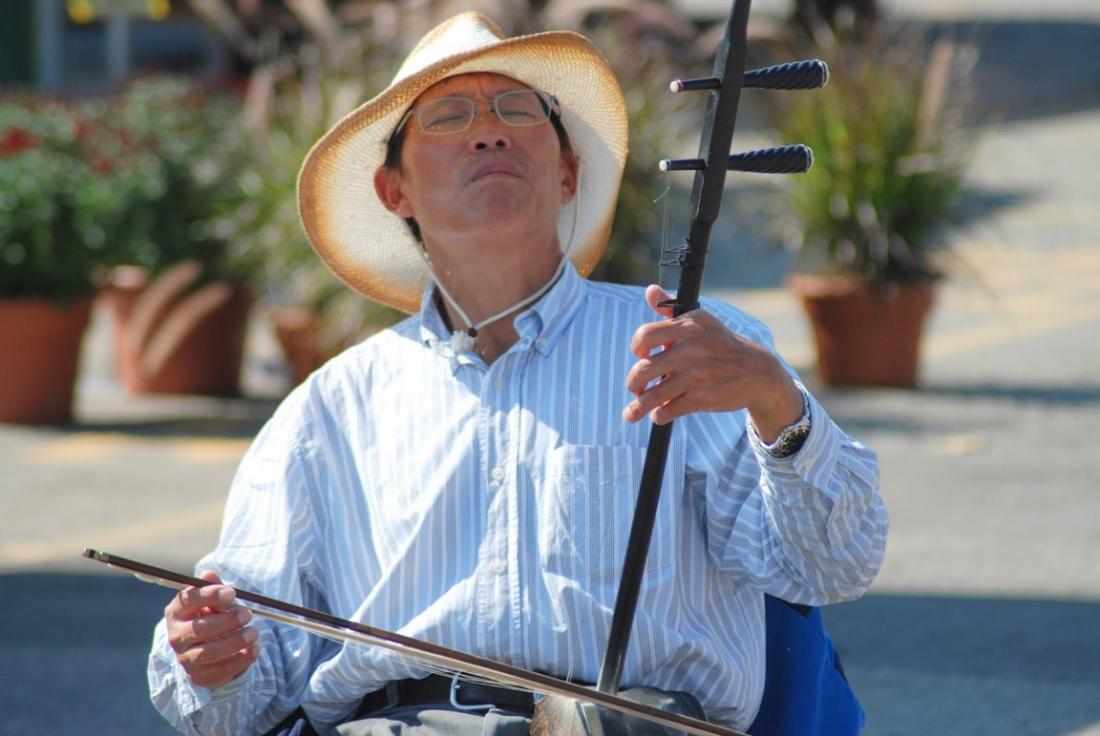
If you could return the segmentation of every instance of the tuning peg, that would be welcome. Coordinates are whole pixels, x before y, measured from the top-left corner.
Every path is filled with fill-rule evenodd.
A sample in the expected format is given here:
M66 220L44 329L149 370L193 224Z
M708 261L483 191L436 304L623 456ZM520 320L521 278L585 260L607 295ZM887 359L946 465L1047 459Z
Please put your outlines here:
M814 89L826 86L829 76L829 70L826 62L816 59L810 59L766 67L746 72L743 78L743 87L784 90L797 89Z
M702 170L706 168L704 159L695 158L693 159L670 159L660 160L658 163L659 170L663 172L693 170Z
M756 150L730 155L728 166L729 170L757 173L805 173L813 166L813 154L810 148L802 144L795 144Z
M823 60L811 59L764 67L746 72L743 78L743 87L781 90L802 89L814 89L826 86L829 76L828 66ZM705 77L673 80L669 86L673 93L716 89L721 86L721 79L713 77Z
M669 87L672 92L677 93L685 91L692 91L716 89L721 86L721 80L717 77L708 77L674 80L670 83Z
M810 148L801 144L796 144L756 150L730 155L728 162L728 170L756 173L803 173L811 169L813 162L813 154ZM702 159L671 159L661 160L658 165L661 171L701 170L706 168L706 162Z

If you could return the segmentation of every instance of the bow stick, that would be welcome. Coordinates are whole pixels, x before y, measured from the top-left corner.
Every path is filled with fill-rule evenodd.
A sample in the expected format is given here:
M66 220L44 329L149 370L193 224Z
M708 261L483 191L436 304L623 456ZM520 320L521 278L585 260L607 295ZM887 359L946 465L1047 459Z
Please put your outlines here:
M331 639L380 647L421 662L484 677L506 685L603 707L631 716L635 716L695 736L747 736L740 731L632 701L565 680L392 632L233 587L238 599L255 605L242 607L257 615ZM82 556L132 573L141 581L179 590L216 584L205 580L92 549L86 547Z
M711 228L718 215L727 170L763 173L801 173L809 170L813 160L811 149L803 145L781 146L731 155L730 150L742 87L773 89L811 89L821 87L828 81L828 67L821 60L805 60L745 72L747 28L751 0L734 0L723 38L717 49L711 77L672 81L671 92L710 91L698 158L662 160L659 164L661 171L696 170L691 197L691 221L685 244L672 250L674 258L662 260L661 266L678 266L681 270L676 297L660 304L673 309L673 319L697 308ZM607 645L597 685L602 693L618 692L657 509L673 424L652 426Z

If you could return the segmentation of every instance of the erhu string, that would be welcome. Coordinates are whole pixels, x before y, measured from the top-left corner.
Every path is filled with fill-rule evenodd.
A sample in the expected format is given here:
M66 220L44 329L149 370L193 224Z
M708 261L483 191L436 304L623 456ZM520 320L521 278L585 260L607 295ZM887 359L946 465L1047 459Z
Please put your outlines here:
M668 282L666 278L666 260L668 256L667 244L668 240L669 218L669 204L671 197L671 186L668 182L668 174L663 172L660 176L664 187L660 194L652 200L652 204L662 203L662 207L660 251L660 256L658 266L658 284L664 289Z
M255 604L247 605L238 602L233 608L246 610L253 614L284 625L288 625L342 645L351 644L382 652L389 663L413 671L421 671L472 684L492 685L499 684L494 680L459 669L438 664L424 659L414 651L403 653L391 644L348 629L336 627ZM181 591L187 586L163 578L130 571L138 580ZM518 683L509 685L510 689L527 692L538 693L535 689Z
M421 660L414 655L406 655L380 646L377 641L364 636L354 636L355 632L350 632L344 629L336 629L301 618L257 606L239 604L233 607L247 610L256 615L287 625L302 629L310 633L340 644L349 644L381 651L388 664L398 665L410 670L421 671L443 676L464 683L487 685L498 685L495 680L455 668L451 668ZM509 685L509 689L534 693L539 693L536 689L522 685ZM571 656L568 671L561 679L573 682L573 664Z

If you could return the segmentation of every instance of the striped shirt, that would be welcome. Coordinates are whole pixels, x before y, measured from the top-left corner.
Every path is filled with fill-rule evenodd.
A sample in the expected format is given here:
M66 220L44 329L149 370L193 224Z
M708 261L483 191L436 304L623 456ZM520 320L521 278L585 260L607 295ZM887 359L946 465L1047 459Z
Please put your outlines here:
M226 582L428 641L579 681L594 682L598 677L650 428L648 420L628 425L620 414L632 397L625 387L633 331L654 317L639 288L590 282L570 267L540 302L514 318L519 341L489 366L472 353L455 355L428 288L420 313L338 356L291 393L257 437L233 481L218 548L197 566L217 570ZM756 714L764 683L763 591L795 602L818 605L859 597L874 577L884 555L887 520L878 490L874 453L845 435L811 396L812 431L801 450L785 460L768 456L743 412L694 414L675 423L654 532L622 683L693 692L713 719L743 730ZM164 716L186 733L219 734L263 733L300 703L322 730L350 714L363 695L393 680L424 675L416 664L375 648L333 642L259 619L263 652L246 674L214 691L192 686L167 643L163 620L157 628L148 671L152 699ZM771 347L771 335L760 322L727 305L706 299L703 306L739 335Z

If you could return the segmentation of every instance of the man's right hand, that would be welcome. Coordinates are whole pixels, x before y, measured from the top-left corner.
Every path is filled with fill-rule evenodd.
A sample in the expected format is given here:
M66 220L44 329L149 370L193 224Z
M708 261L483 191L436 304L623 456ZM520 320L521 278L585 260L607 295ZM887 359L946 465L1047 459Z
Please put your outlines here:
M211 688L225 684L244 671L255 661L259 654L258 629L247 625L253 617L249 611L234 607L236 602L235 590L223 584L217 574L211 571L205 571L198 577L218 585L187 588L176 595L165 609L168 641L175 652L178 660L195 686Z

